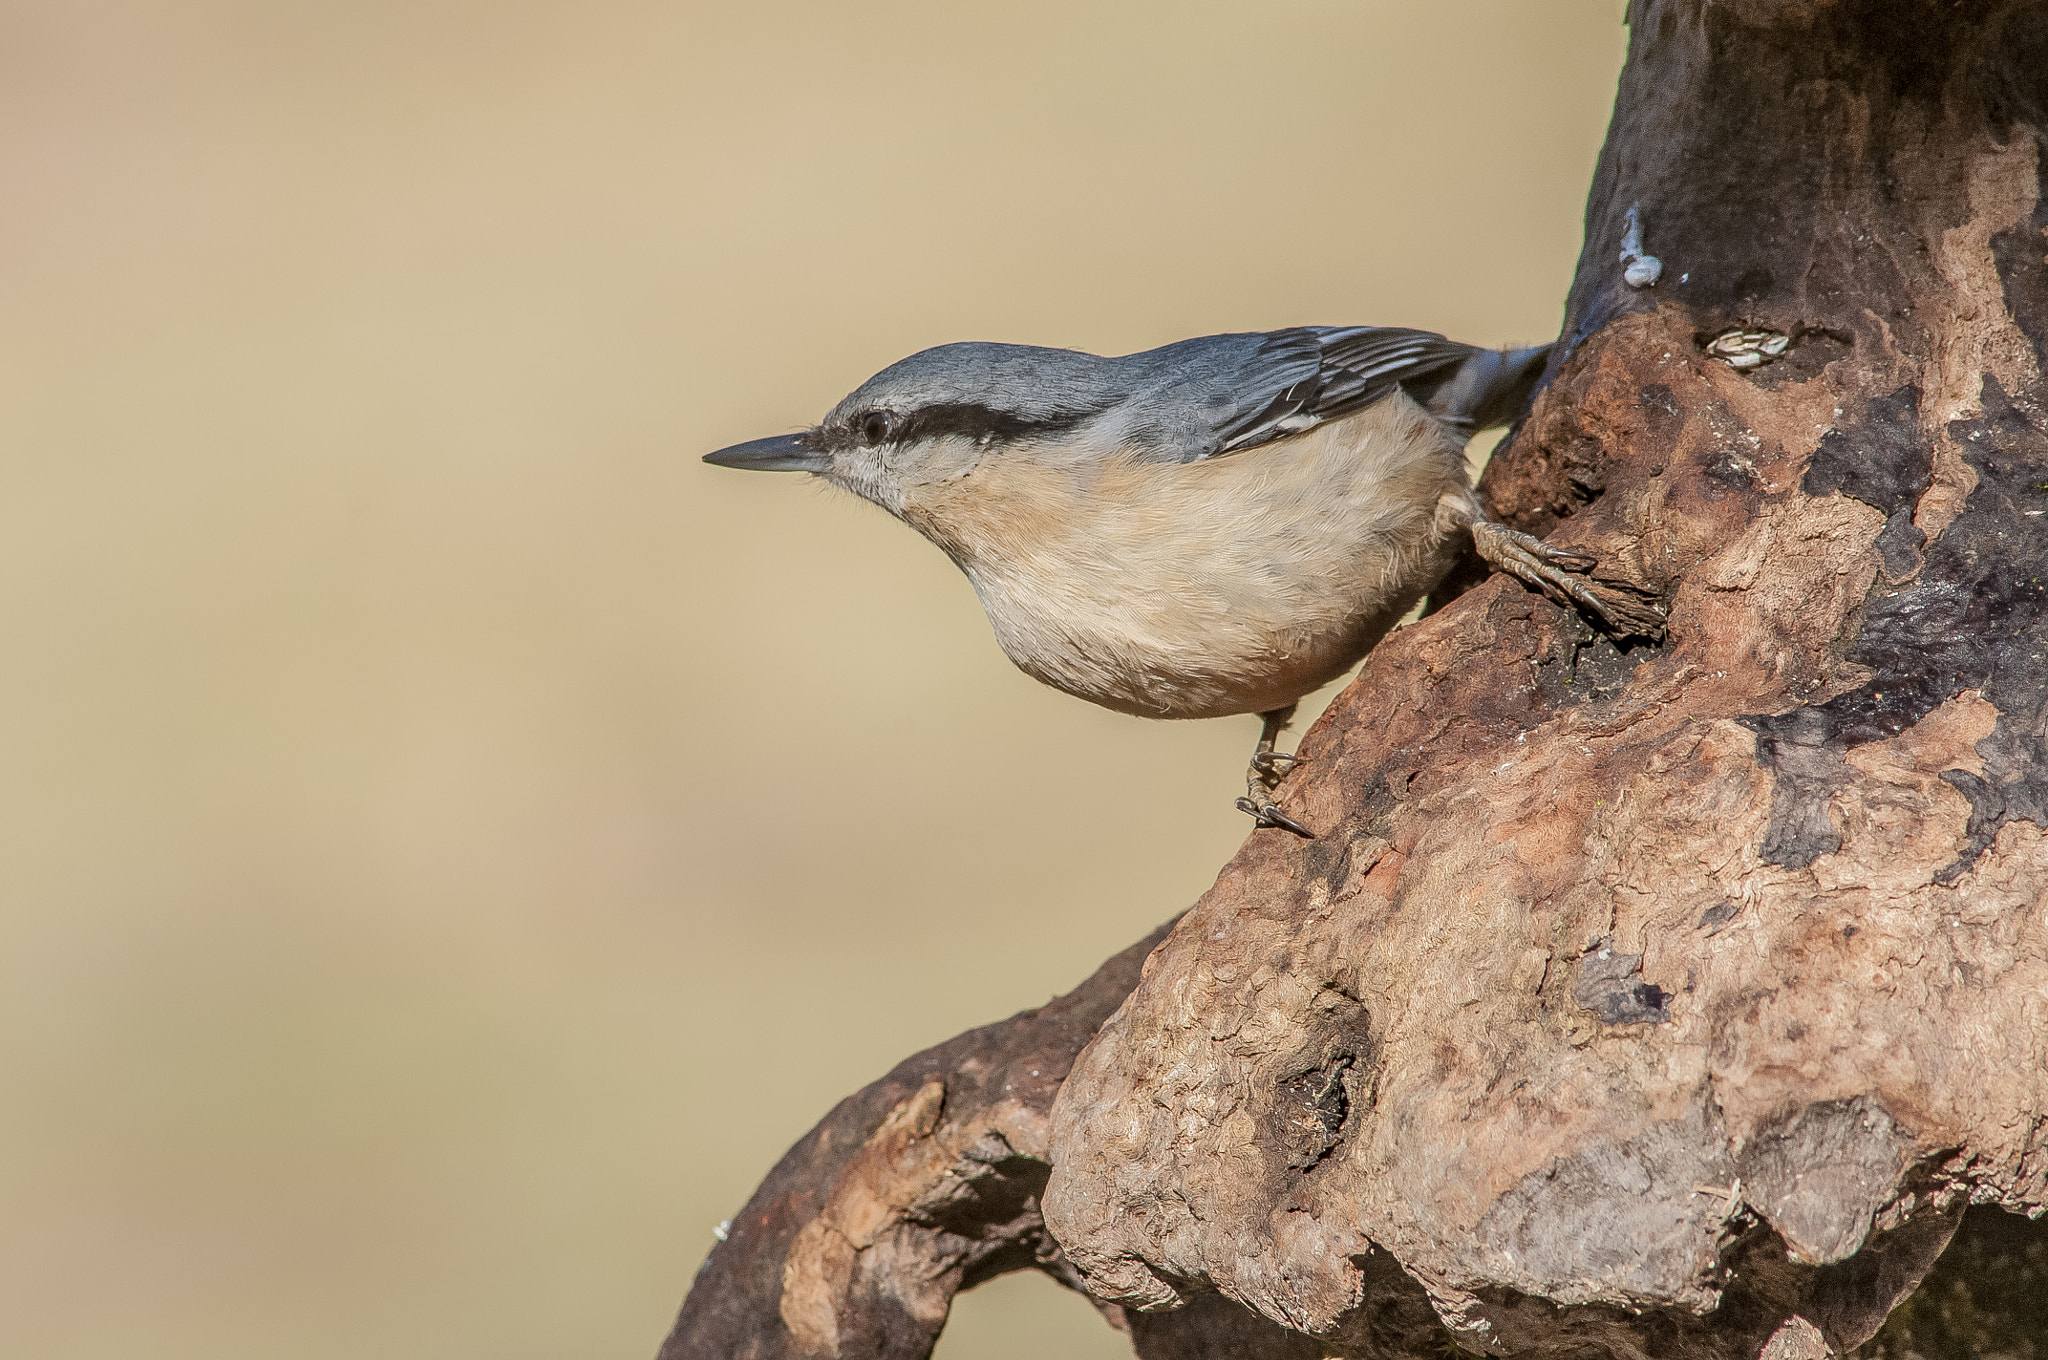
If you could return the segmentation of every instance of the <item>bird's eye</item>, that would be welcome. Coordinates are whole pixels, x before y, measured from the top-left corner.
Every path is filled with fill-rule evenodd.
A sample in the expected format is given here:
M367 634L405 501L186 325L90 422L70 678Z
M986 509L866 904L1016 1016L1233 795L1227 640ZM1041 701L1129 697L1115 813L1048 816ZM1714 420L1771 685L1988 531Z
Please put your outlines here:
M891 422L886 414L878 411L868 413L860 422L860 432L864 443L870 446L880 445L888 439L891 431Z

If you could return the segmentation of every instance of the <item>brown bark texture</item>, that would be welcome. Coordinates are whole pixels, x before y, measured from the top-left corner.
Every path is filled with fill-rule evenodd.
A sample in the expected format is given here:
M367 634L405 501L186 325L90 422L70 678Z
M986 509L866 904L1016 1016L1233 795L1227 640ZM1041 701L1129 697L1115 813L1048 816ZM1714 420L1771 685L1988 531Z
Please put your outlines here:
M1051 1005L922 1053L844 1103L782 1160L702 1268L662 1357L925 1357L955 1291L1008 1269L1037 1268L1096 1297L1146 1360L1432 1354L1717 1357L1943 1354L1943 1336L2048 1356L2048 1338L1986 1289L2048 1278L2048 1236L2016 1217L2048 1207L2048 197L2048 4L2014 0L1634 0L1628 63L1588 205L1586 242L1548 382L1482 486L1495 516L1603 559L1599 574L1658 592L1670 612L1663 641L1619 645L1507 578L1486 579L1386 640L1311 733L1280 801L1318 837L1259 830L1190 913ZM1620 249L1631 213L1662 277L1625 279ZM1956 1252L1879 1336L1964 1222Z
M1515 582L1495 577L1382 644L1314 731L1281 801L1319 837L1258 831L1151 959L1143 981L1079 1058L1054 1107L1045 1221L1092 1291L1141 1311L1215 1291L1344 1355L1388 1354L1368 1321L1401 1292L1427 1297L1463 1349L1497 1354L1727 1356L1824 1354L1864 1344L1935 1260L1969 1202L2039 1213L2048 1196L2048 427L2041 373L2048 338L2047 7L2015 0L1638 0L1613 123L1590 196L1586 244L1548 384L1483 483L1497 516L1603 559L1601 572L1658 591L1670 610L1666 640L1621 649ZM1662 279L1637 288L1618 258L1632 208Z

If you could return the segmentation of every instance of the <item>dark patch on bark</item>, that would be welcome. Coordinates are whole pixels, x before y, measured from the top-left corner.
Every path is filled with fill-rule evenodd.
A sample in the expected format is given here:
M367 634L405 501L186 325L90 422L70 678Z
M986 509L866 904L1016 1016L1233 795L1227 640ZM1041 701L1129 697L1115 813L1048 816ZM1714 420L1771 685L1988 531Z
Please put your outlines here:
M1356 854L1361 845L1370 846L1388 839L1399 800L1393 781L1406 782L1406 775L1397 769L1373 775L1365 792L1352 801L1353 813L1335 834L1323 834L1303 845L1303 880L1320 880L1334 898L1341 893L1353 873Z
M1725 447L1716 447L1703 464L1703 471L1710 484L1704 488L1709 499L1719 499L1730 491L1754 497L1760 488L1760 479L1753 462L1747 455Z
M1671 994L1655 984L1644 981L1641 973L1642 955L1615 953L1609 940L1602 940L1579 961L1574 983L1574 999L1579 1006L1593 1012L1606 1024L1666 1023L1670 1018L1668 1007Z
M1990 55L1979 72L1989 125L2008 141L2017 123L2024 126L2023 136L2048 126L2048 9L2036 4L2000 15L1985 46Z
M2038 354L2048 357L2048 158L2044 158L2038 169L2040 199L2032 216L2012 229L1991 236L1990 245L2000 278L2007 308ZM2037 12L2048 17L2048 7ZM2048 64L2048 53L2043 53L2043 61Z
M1738 720L1758 731L1757 756L1759 764L1774 771L1773 802L1759 854L1764 861L1795 869L1807 867L1822 855L1839 851L1843 839L1826 812L1829 799L1848 771L1840 748L1832 744L1833 727L1813 709L1800 709L1774 718L1743 717Z
M1974 684L2000 712L1993 734L1976 745L1986 776L1951 769L1942 776L1971 801L1971 816L1958 858L1936 877L1946 883L1968 871L2006 822L2022 818L2048 829L2048 637L2048 436L2007 399L1995 378L1985 376L1980 418L1950 423L1949 431L1979 478L1962 511L1930 551L1924 575L1946 583L1959 595L1967 592L1965 615L1976 627L1975 646L1957 661L1959 675L1967 663Z
M1903 509L1893 513L1874 541L1887 581L1896 584L1906 580L1922 566L1921 550L1925 542L1925 535L1912 521L1912 511Z
M2048 774L2037 749L2021 752L2031 758L2033 768L2022 771L2022 776L2002 785L1959 769L1944 771L1941 777L1965 796L1972 806L1965 834L1965 843L1955 861L1936 874L1935 882L1947 884L1966 873L1995 838L1998 828L2010 820L2023 819L2048 827L2048 803L2044 803L2043 777Z
M1731 900L1725 900L1709 908L1703 913L1698 922L1696 928L1717 931L1738 914L1740 909L1739 904Z
M1649 430L1667 443L1683 425L1683 414L1673 391L1669 386L1661 383L1648 385L1639 394L1637 406L1646 416Z
M1740 719L1758 733L1758 759L1777 774L1772 813L1760 855L1770 862L1797 869L1840 847L1840 836L1826 820L1825 802L1842 773L1842 755L1848 748L1896 735L1951 697L1979 688L2001 713L1994 736L1979 744L1989 778L1952 770L1944 776L1971 800L1973 811L1966 843L1942 882L1966 872L2004 823L2019 815L2048 827L2048 757L2040 734L2048 677L2048 516L2027 513L2048 510L2048 439L1986 374L1979 419L1951 422L1948 430L1979 478L1962 511L1927 553L1914 583L1883 591L1870 601L1845 659L1876 672L1868 682L1821 705ZM1873 498L1899 494L1863 460L1850 464L1859 485ZM1822 480L1852 475L1823 469Z
M1838 425L1824 436L1802 480L1802 489L1808 496L1823 497L1837 491L1881 511L1888 519L1875 542L1889 580L1903 581L1920 567L1924 534L1912 523L1916 503L1930 483L1933 452L1919 428L1920 390L1905 384L1887 395L1868 399L1862 417L1851 425Z
M1325 833L1302 845L1302 867L1304 880L1321 881L1334 897L1350 873L1353 837L1341 834L1334 835Z

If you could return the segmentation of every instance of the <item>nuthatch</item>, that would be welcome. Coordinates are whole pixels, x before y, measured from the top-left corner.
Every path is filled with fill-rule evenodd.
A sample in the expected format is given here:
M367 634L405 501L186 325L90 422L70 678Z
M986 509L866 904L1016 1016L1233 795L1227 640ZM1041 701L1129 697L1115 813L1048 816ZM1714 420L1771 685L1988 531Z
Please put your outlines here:
M1663 618L1648 602L1584 579L1595 561L1489 520L1469 480L1463 449L1473 432L1513 420L1540 374L1549 346L1490 351L1407 328L1306 327L1197 338L1121 357L998 343L956 343L922 351L870 377L812 430L743 443L706 456L723 467L814 473L883 507L939 545L968 576L1008 658L1039 681L1115 710L1160 719L1259 713L1265 721L1238 805L1263 824L1311 835L1273 803L1273 791L1296 760L1273 749L1298 700L1350 668L1473 547L1488 561L1621 633L1656 633Z

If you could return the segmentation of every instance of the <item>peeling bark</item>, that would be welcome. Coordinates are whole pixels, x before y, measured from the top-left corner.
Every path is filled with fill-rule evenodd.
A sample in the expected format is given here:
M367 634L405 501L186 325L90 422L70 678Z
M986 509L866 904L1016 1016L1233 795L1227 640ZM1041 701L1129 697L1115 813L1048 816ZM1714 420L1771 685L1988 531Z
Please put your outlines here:
M1260 830L1137 971L1142 944L1060 1003L921 1055L843 1105L780 1165L702 1273L664 1356L924 1356L954 1291L1006 1268L1040 1268L1109 1302L1143 1356L1422 1356L1443 1342L1494 1355L1712 1357L1906 1354L1939 1332L1942 1272L1878 1335L1957 1233L1983 1279L2031 1280L2044 1240L2013 1217L2048 1208L2048 215L2048 5L2007 0L1635 0L1629 60L1587 210L1587 240L1548 381L1482 487L1496 517L1602 558L1601 574L1659 591L1671 613L1663 643L1621 647L1506 578L1486 579L1384 642L1306 740L1284 802L1319 838ZM1617 259L1631 209L1663 276L1638 289Z

